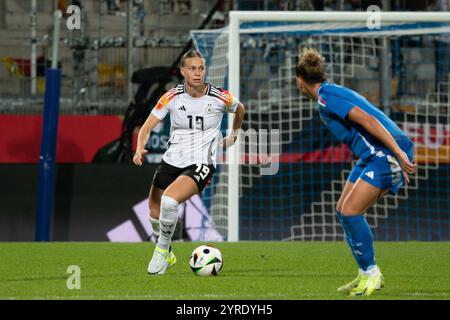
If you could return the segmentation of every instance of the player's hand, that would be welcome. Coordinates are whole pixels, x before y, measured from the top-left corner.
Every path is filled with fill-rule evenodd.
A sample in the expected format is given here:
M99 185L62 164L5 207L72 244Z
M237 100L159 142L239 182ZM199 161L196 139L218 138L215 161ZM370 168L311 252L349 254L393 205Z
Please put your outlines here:
M137 150L133 158L133 163L138 166L141 166L143 163L144 156L149 152L145 149L142 150Z
M410 183L409 175L407 174L413 174L416 172L417 168L417 163L412 163L409 159L405 152L401 151L397 156L400 166L402 169L402 173L406 183Z
M237 136L228 136L226 137L220 141L220 145L221 145L223 149L226 149L230 147L236 142L237 138Z
M410 181L409 177L408 173L407 173L403 170L402 169L402 174L404 179L407 185L408 183L409 185Z

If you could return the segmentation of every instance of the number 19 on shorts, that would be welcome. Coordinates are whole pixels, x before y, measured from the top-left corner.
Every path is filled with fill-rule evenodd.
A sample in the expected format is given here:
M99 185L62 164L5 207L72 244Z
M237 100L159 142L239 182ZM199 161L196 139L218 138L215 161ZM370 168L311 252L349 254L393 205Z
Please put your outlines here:
M196 167L195 172L199 174L202 180L206 180L205 179L208 175L210 171L210 168L205 164L196 164Z

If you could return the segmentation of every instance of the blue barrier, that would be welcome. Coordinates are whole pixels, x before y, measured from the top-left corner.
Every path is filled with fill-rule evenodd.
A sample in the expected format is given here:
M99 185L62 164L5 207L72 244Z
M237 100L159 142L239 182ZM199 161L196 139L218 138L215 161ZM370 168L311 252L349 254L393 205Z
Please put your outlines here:
M44 107L41 147L39 163L39 175L38 198L36 217L35 241L49 241L52 216L53 204L54 181L56 146L59 109L61 74L61 69L48 68L46 72L46 85Z

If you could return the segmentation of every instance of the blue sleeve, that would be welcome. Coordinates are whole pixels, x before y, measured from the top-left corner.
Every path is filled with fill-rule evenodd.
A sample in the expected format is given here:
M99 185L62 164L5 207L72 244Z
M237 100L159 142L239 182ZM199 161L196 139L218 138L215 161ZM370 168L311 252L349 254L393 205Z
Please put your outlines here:
M341 119L346 120L346 118L351 109L356 105L344 97L332 94L324 94L319 96L319 105L325 105L327 111L333 113L340 117Z

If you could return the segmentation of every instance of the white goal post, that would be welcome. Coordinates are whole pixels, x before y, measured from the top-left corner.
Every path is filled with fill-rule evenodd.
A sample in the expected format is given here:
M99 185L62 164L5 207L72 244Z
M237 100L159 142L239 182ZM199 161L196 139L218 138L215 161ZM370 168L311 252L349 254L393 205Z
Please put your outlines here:
M376 12L372 11L364 12L338 12L330 11L324 12L298 11L294 12L282 11L230 11L229 15L228 54L228 89L238 100L240 93L240 25L244 22L356 22L363 23L372 20L374 14L378 14L379 21L381 24L381 33L384 22L393 23L424 22L450 22L450 13L444 12ZM228 161L228 189L227 193L228 227L228 241L239 241L239 163L235 161ZM239 159L239 152L238 143L229 149L229 159ZM230 129L232 125L233 115L229 113L228 120L228 125Z

